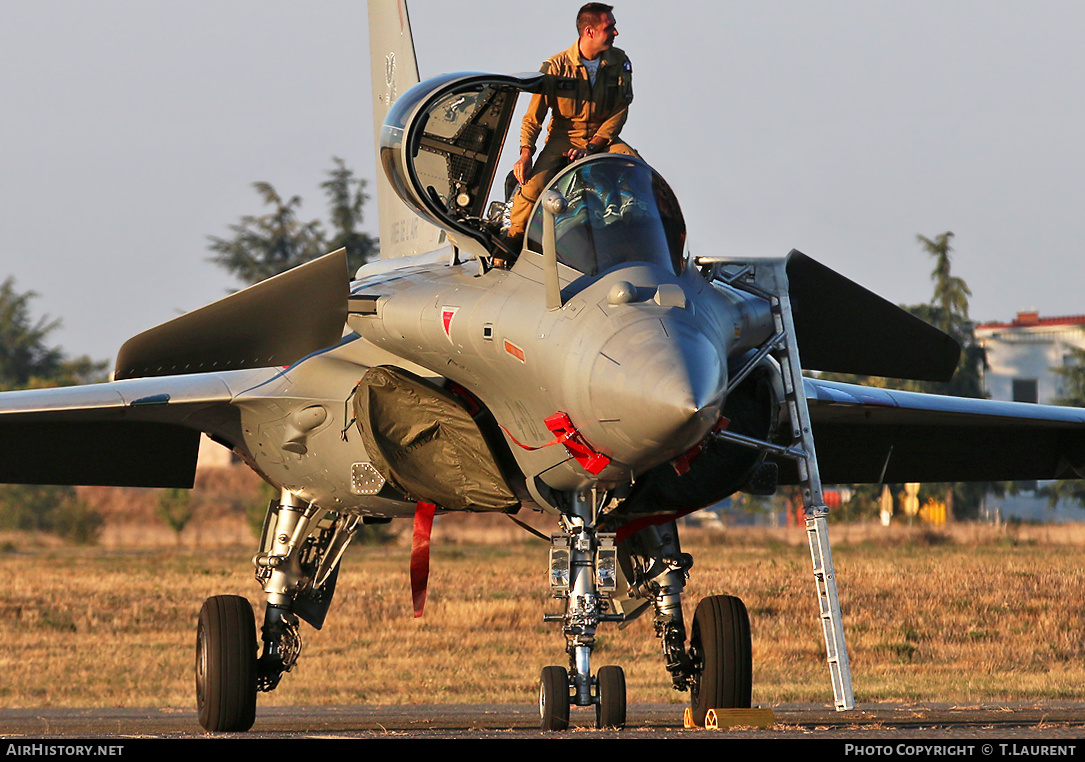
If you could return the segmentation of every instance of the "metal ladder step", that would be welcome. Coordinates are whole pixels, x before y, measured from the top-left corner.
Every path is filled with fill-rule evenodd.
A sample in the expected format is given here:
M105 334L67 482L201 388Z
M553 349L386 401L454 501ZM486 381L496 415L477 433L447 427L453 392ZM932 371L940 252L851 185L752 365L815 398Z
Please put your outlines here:
M780 365L790 376L791 383L786 395L795 441L800 443L805 456L798 459L800 475L802 482L807 531L820 609L835 706L838 711L853 709L855 705L835 574L828 537L827 515L828 509L824 502L809 414L802 385L801 370L797 348L793 340L794 330L786 291L772 307L783 324L784 337L781 354L787 362Z
M854 708L854 698L835 575L828 538L827 507L824 501L810 417L805 395L800 359L789 295L786 269L787 259L743 261L705 257L698 259L698 264L713 268L713 275L733 287L761 297L768 302L774 322L774 334L731 384L737 384L743 373L749 373L757 359L770 354L780 366L787 409L792 430L792 443L787 447L720 432L719 437L758 448L764 452L793 459L797 464L802 490L808 537L836 709L840 711ZM737 268L733 273L720 273L720 266Z

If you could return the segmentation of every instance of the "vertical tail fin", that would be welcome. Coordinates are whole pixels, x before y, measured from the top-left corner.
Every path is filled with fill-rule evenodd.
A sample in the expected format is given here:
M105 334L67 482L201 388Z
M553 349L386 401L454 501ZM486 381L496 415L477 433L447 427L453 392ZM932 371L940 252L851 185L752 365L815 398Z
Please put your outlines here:
M414 45L405 0L369 0L369 24L374 124L378 167L376 177L381 257L387 259L435 250L444 243L444 234L437 227L425 222L399 200L386 177L380 162L380 135L384 119L395 100L419 81Z

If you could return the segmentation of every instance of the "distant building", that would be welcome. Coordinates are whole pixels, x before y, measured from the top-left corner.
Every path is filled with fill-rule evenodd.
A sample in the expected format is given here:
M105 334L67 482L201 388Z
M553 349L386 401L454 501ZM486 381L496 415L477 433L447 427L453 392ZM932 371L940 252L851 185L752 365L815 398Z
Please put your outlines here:
M197 470L212 468L223 468L232 466L239 459L227 448L210 440L206 435L201 435L197 464Z
M977 325L974 333L980 345L986 349L988 368L985 373L985 385L991 399L1049 404L1063 395L1060 378L1051 368L1073 364L1072 348L1085 349L1085 315L1041 318L1037 311L1018 312L1015 319L1008 323L991 322Z
M975 329L976 338L987 351L988 368L985 373L985 386L992 399L1050 404L1064 395L1060 377L1051 369L1073 364L1072 348L1085 348L1085 315L1040 318L1038 311L1018 312L1015 319L1008 323L991 322L977 325ZM1018 487L1025 487L1026 491L1002 498L988 497L986 503L988 518L1049 522L1082 521L1085 514L1076 503L1063 501L1052 508L1042 493L1027 491L1028 482L1021 482Z

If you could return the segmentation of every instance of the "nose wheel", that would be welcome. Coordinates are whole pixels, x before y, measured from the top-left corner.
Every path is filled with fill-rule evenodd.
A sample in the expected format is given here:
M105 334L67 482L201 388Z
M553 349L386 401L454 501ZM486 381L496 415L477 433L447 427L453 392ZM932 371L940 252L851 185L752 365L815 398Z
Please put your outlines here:
M570 689L567 670L563 667L555 666L548 666L543 669L541 675L539 704L541 719L541 730L558 731L567 729L569 723Z
M597 680L596 724L597 728L624 729L626 721L626 691L624 671L620 666L604 666L599 670Z
M542 729L552 731L566 730L569 726L571 699L569 673L564 667L548 666L541 671L539 702ZM604 666L599 671L596 682L596 694L594 698L596 713L596 727L603 729L624 729L626 721L626 689L624 672L620 666Z

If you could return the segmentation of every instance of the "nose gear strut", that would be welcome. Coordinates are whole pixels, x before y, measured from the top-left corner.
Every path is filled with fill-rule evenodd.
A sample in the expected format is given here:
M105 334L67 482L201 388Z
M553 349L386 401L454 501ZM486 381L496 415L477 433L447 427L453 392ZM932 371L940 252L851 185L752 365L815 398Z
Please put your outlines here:
M562 730L568 726L570 704L583 707L596 706L596 727L622 728L626 720L625 674L617 665L600 668L598 676L592 676L591 659L597 626L604 621L621 622L624 616L612 612L611 595L616 586L617 554L614 534L598 532L596 508L599 503L595 490L572 493L568 511L560 516L564 532L552 536L550 572L553 597L566 601L564 614L545 614L544 621L561 622L569 658L569 669L553 666L544 668L541 678L540 693L541 727L545 730Z

